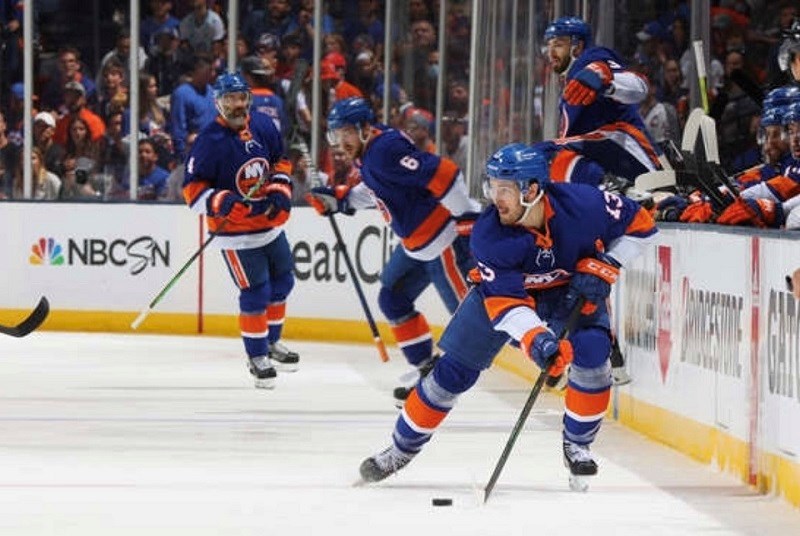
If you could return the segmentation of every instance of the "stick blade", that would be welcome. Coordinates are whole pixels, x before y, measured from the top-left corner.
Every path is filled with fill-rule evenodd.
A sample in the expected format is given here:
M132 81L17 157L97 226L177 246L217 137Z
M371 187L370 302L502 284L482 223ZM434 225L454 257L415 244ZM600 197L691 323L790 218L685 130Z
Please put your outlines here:
M24 337L39 327L48 316L50 309L48 300L43 295L34 310L22 322L15 326L0 326L0 333L15 337Z
M673 170L658 170L644 173L636 177L634 185L637 190L650 191L662 188L671 187L675 187L677 184L676 172Z

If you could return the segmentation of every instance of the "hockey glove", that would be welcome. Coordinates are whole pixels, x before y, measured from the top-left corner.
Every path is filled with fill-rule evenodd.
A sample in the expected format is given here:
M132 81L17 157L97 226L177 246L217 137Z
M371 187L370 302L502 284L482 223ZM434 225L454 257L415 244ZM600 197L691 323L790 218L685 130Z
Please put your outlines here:
M356 211L349 206L347 199L349 193L350 187L345 185L339 185L335 187L318 187L312 188L310 192L306 194L306 199L313 208L321 215L328 215L340 212L351 215Z
M598 309L596 304L602 302L609 296L612 284L616 282L619 276L620 264L609 256L599 253L596 258L590 257L584 258L578 261L575 272L571 277L568 290L564 299L564 306L566 310L572 310L576 305L580 296L584 296L586 301L580 312L587 315L592 314Z
M459 236L470 236L475 222L480 214L475 212L467 212L456 217L456 230Z
M598 92L604 91L608 89L613 78L613 75L609 67L605 62L597 61L590 64L575 75L573 79L568 82L564 90L563 96L566 102L571 105L590 105L596 100Z
M687 208L682 212L679 218L679 221L687 223L706 223L711 221L713 216L713 210L711 204L706 200L690 203Z
M522 347L537 365L551 377L557 377L564 373L565 369L573 359L573 349L571 343L565 339L559 339L548 329L544 327L538 327L526 333L521 342Z
M288 219L291 208L291 184L284 181L271 182L263 191L264 198L259 200L250 202L251 208L251 216L266 214L267 218L275 225L281 225Z
M660 201L656 206L656 211L654 216L657 221L677 222L683 212L689 205L687 201L682 196L676 195L672 195Z
M250 208L240 195L229 190L218 190L209 196L206 202L207 216L225 218L234 221L241 221L250 214Z
M770 199L745 199L740 197L731 205L727 207L717 219L717 223L725 225L738 225L753 226L761 228L770 227L774 228L779 227L784 223L785 217L782 205Z

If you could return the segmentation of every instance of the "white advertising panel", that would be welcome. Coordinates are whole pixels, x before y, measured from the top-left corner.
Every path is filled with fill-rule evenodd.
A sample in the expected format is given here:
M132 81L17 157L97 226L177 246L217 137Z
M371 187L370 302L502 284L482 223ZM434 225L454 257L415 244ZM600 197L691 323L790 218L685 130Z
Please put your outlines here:
M760 348L762 412L761 417L762 442L761 449L776 454L787 456L796 462L800 462L800 303L786 291L784 277L800 267L800 243L794 242L795 247L787 248L785 240L761 239L762 262L761 295L761 343Z
M0 221L7 231L0 239L4 256L2 304L6 307L28 307L34 298L45 294L55 308L75 310L138 311L159 290L197 246L198 232L198 218L189 211L166 205L90 204L27 204L5 203L0 214ZM197 301L197 271L188 271L160 306L162 311L193 311Z

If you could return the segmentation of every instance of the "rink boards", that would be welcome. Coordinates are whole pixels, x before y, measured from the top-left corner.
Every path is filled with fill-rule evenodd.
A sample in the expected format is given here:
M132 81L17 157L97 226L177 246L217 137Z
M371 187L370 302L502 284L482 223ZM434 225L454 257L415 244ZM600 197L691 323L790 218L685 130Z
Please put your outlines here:
M791 235L768 232L730 232L711 226L663 226L657 245L626 270L614 296L615 319L634 382L616 391L612 411L622 422L707 463L714 463L764 491L776 492L800 507L800 396L799 306L784 289L784 276L800 265L800 242ZM184 207L171 205L4 203L0 218L7 231L0 239L5 261L0 321L13 324L43 294L49 298L53 311L44 329L60 330L130 332L130 323L199 247L205 237L202 220ZM296 287L289 300L285 335L290 338L371 342L371 336L328 222L307 208L297 208L286 229L296 260ZM151 333L238 335L236 291L218 252L210 250L183 275L139 329ZM361 285L376 317L380 269L398 242L375 211L362 211L353 217L337 216ZM438 332L447 321L447 312L433 293L427 290L420 305ZM536 369L513 351L504 351L499 364L521 375L532 377ZM379 323L385 339L392 340L385 323Z

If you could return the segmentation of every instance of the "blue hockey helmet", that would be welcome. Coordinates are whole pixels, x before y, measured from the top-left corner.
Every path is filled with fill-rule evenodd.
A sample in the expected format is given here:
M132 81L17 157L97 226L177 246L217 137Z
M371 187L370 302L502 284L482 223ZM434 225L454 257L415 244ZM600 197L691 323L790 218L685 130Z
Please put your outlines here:
M768 93L763 102L763 106L764 110L768 110L772 108L785 107L790 105L795 102L800 102L800 88L796 86L783 86L773 89Z
M234 114L232 96L235 94L245 93L246 97L246 101L245 112L249 112L250 104L252 100L252 96L249 85L239 73L224 73L217 78L213 88L215 105L219 113L230 125L241 127L246 121L247 113L243 116Z
M330 144L336 146L339 142L339 135L335 131L344 127L351 125L359 128L359 138L365 141L360 129L362 124L367 123L371 124L375 122L375 117L372 109L369 103L366 99L359 97L354 97L345 99L335 102L327 117L328 126L327 137Z
M219 99L227 94L244 92L246 93L250 93L250 87L244 79L239 73L224 73L217 78L213 88L214 92L214 98Z
M488 180L501 180L514 182L522 193L526 192L531 182L538 182L541 186L550 182L549 165L548 160L542 151L535 147L520 143L512 143L502 147L487 159L485 170L487 176L483 187L488 188ZM487 198L492 198L487 189Z
M792 123L800 123L800 102L795 102L786 108L783 118L784 119L783 124L787 126Z
M567 36L571 37L573 44L577 41L583 41L585 49L592 46L592 35L591 26L585 21L578 17L571 16L559 18L551 22L546 28L544 34L544 39L545 43L554 37Z
M370 105L366 99L358 97L354 97L345 99L335 102L327 118L329 131L341 128L348 125L358 126L364 123L373 123L375 119L373 111Z
M777 107L765 108L760 119L760 127L781 126L784 124L784 116L788 108L784 106L775 106Z

